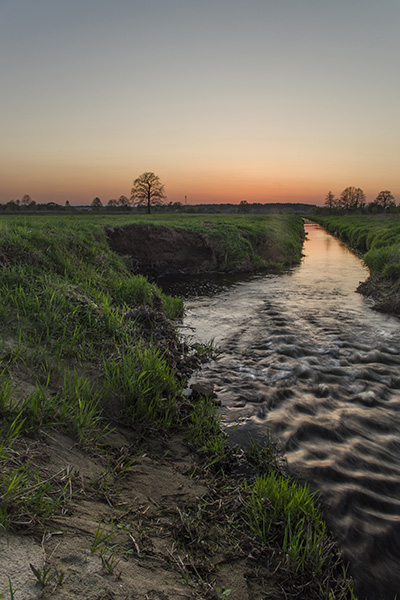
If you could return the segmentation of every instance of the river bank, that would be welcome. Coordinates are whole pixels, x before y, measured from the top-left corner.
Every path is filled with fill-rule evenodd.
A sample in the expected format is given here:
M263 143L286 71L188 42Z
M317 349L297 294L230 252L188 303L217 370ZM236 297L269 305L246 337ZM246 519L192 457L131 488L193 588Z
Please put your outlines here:
M180 216L157 218L142 217L131 224L106 226L105 230L110 248L126 259L133 273L147 274L152 277L207 273L248 273L266 270L281 270L299 263L302 255L302 244L304 240L304 229L301 217L279 215L266 217L221 216L209 215L205 218L197 216Z
M365 282L361 282L357 289L358 292L372 300L374 309L400 318L400 285L398 282L390 281L376 274L374 275L370 275Z
M370 275L366 281L360 282L357 291L372 300L373 306L376 310L400 317L400 218L396 215L359 215L355 216L344 215L342 216L320 217L313 217L313 220L319 223L328 231L337 236L362 258L370 270Z
M8 559L1 562L0 592L15 600L34 598L145 598L153 600L230 598L234 600L296 597L341 599L354 597L336 548L326 529L316 499L284 473L270 443L249 448L232 447L221 429L212 398L185 390L188 375L211 353L206 346L188 346L177 334L172 321L182 313L182 301L168 297L141 275L132 276L125 261L109 249L103 223L88 219L73 222L56 219L7 219L1 222L1 290L2 340L0 396L1 433L0 525L5 533L0 539ZM230 256L242 256L234 243Z

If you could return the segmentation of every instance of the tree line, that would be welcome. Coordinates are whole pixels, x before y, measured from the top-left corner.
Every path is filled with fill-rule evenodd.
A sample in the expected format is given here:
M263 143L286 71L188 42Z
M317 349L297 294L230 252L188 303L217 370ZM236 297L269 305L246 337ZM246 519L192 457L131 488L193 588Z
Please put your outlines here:
M149 213L153 210L157 212L213 213L248 213L252 214L277 213L309 213L317 209L315 205L300 203L248 203L245 199L238 204L223 203L219 204L207 204L187 205L180 202L167 202L167 197L159 177L152 172L145 172L134 180L130 198L124 195L109 200L104 205L99 197L95 197L89 205L78 207L71 206L67 200L64 206L53 202L38 204L27 194L23 196L22 200L12 200L4 205L0 205L0 210L8 212L16 212L20 210L37 211L54 211L58 212L86 210L99 211L130 211L134 206L139 210L144 210Z
M394 212L397 208L395 198L389 190L384 190L379 193L374 201L367 204L365 194L361 188L351 187L347 187L337 199L331 191L328 192L325 198L325 206L331 209L337 209L347 211L366 211L371 213L386 212Z
M269 203L265 204L255 203L251 204L244 200L237 205L227 204L186 206L179 202L172 202L166 203L167 198L160 178L152 172L145 172L134 180L130 198L122 194L118 199L110 199L104 206L99 197L95 197L89 206L93 210L129 210L133 207L144 208L148 214L154 207L157 211L202 212L232 212L247 213L270 212L267 207L273 206L277 209L283 209L283 205ZM331 190L326 194L324 206L331 210L367 212L373 213L398 211L394 196L389 190L384 190L379 193L374 201L367 204L365 194L361 188L347 187L337 199ZM67 200L64 207L54 202L43 204L38 204L26 193L21 200L11 201L0 207L4 211L13 212L21 209L28 210L57 211L76 210ZM284 203L288 212L309 212L318 208L314 205Z

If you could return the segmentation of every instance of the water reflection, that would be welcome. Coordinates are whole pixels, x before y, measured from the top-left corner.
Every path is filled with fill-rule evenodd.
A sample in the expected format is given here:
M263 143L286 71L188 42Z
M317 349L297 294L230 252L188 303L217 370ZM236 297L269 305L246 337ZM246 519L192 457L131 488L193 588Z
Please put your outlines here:
M400 330L398 319L374 312L364 298L355 292L358 283L368 277L367 269L346 247L317 227L309 225L304 260L300 266L281 276L271 275L230 282L214 280L204 295L189 294L185 324L191 327L194 336L204 341L214 338L223 350L219 359L207 365L201 375L215 382L222 405L221 414L228 429L237 426L235 436L262 435L269 429L279 442L293 472L320 490L327 519L353 569L361 597L368 592L370 599L391 598L400 590L400 574L397 568L400 558Z

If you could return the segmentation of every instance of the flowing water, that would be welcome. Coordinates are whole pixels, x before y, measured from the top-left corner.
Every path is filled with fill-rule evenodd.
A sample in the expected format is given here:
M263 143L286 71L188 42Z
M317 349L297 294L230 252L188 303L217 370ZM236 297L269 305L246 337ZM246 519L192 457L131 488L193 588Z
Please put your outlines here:
M360 260L337 240L318 227L306 226L305 258L300 266L283 275L268 275L239 280L209 278L199 287L186 283L187 313L183 326L196 338L204 342L213 338L222 352L218 359L206 365L200 376L214 383L222 404L221 415L224 423L238 440L265 435L269 431L281 447L292 473L319 491L326 519L351 567L360 598L392 600L400 587L400 320L373 311L367 301L354 291L359 283L367 278L368 272ZM171 291L182 294L182 287Z

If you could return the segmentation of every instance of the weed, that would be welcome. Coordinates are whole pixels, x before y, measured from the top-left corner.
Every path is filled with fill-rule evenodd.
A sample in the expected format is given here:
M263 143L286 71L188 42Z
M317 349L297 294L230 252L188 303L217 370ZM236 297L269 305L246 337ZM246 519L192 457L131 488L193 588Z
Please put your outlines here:
M206 454L206 456L211 458L206 467L210 467L222 462L228 454L228 439L226 434L222 431L219 418L216 407L212 400L208 398L204 398L193 405L189 416L188 430L189 443L198 451Z
M44 565L42 569L40 568L36 568L31 562L29 565L37 580L43 588L51 579L52 579L53 575L50 567L46 567L46 565Z
M8 575L8 586L10 594L10 600L14 600L15 596L14 595L14 591L11 579ZM4 598L4 596L5 595L1 594L0 598Z
M102 415L100 406L102 399L102 394L90 380L82 375L80 378L75 370L72 374L68 372L65 378L63 387L59 393L57 400L61 422L68 423L71 429L82 443L91 443L100 437L101 432L105 430L102 426Z
M264 476L256 478L255 482L250 486L246 484L244 489L248 492L245 508L248 525L264 542L271 538L276 538L280 536L280 528L277 528L277 523L282 521L284 526L283 537L280 541L283 552L287 555L295 567L296 572L311 567L314 572L319 573L326 559L323 553L326 529L319 506L315 503L315 496L310 493L307 485L301 485L273 471Z
M102 564L103 567L108 574L114 573L116 567L120 561L117 558L115 552L116 544L110 544L115 531L113 519L111 519L110 529L107 529L107 525L99 523L95 533L94 540L91 547L91 553L99 552Z
M114 524L112 519L111 522L111 526L110 530L107 529L107 525L99 523L95 533L94 540L91 546L91 553L98 551L102 553L106 552L110 547L111 540L113 536L114 532Z
M108 555L102 554L101 557L102 565L105 570L108 574L112 574L115 572L115 568L116 568L120 561L116 556L114 552L112 552Z
M279 455L268 431L262 440L256 441L251 437L246 448L246 457L255 467L257 472L261 474L272 470L278 472L280 471L279 459Z

